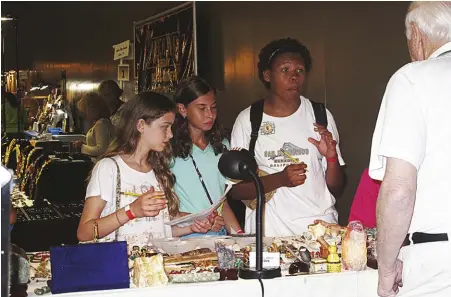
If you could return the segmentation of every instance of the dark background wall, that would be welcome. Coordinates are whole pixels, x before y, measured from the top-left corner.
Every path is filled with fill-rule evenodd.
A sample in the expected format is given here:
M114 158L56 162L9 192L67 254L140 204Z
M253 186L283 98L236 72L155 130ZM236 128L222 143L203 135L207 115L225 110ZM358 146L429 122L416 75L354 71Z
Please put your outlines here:
M1 5L2 17L8 13L19 18L19 53L21 69L30 69L36 61L92 63L107 63L113 61L113 45L133 38L133 21L138 21L180 4L184 2L160 1L120 2L112 1L108 2L88 1L79 2L67 1L48 2L42 1L24 2L20 1L8 2L3 1ZM14 31L8 24L5 53L8 62L14 63Z
M350 205L362 171L368 164L372 133L383 93L390 76L401 66L409 61L404 32L404 18L409 2L284 2L197 2L199 18L199 58L201 74L220 90L218 98L221 118L226 127L231 128L237 114L252 102L266 94L258 78L256 71L258 51L271 40L288 36L299 39L308 46L313 56L314 62L306 96L316 101L325 102L335 117L340 134L342 152L347 163L348 184L344 195L337 202L342 224L347 220ZM2 2L2 15L10 12L20 18L20 59L22 68L29 68L37 61L112 63L112 45L133 37L133 20L140 20L180 4L180 2L149 2ZM14 52L10 44L6 51ZM14 59L7 55L7 60Z
M208 41L203 51L212 57L207 57L208 64L203 67L216 86L222 90L219 94L219 108L223 122L226 127L232 127L236 115L254 101L265 95L265 91L258 78L256 69L259 49L272 40L289 36L300 40L307 45L311 52L314 60L306 96L316 101L324 102L334 115L340 133L341 149L347 165L348 184L344 193L336 202L342 224L347 221L351 203L363 169L368 166L372 135L381 99L390 76L400 67L409 61L405 35L404 19L409 2L360 2L228 2L200 5L200 14L209 17L210 26L204 34Z

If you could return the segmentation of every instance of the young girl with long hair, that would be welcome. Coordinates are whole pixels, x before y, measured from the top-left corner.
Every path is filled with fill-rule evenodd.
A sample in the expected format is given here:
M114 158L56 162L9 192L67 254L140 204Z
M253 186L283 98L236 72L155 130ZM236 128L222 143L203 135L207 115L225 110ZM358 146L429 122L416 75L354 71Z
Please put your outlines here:
M172 137L171 127L175 117L175 105L168 97L152 92L144 92L123 105L120 114L116 132L116 137L107 152L96 165L93 170L87 190L85 204L77 234L80 241L88 241L93 239L93 233L97 233L99 238L105 241L114 240L126 240L129 245L147 245L151 239L185 235L195 232L206 232L212 228L208 219L186 227L170 227L164 223L179 215L179 201L173 190L174 182L174 177L169 168L172 157L172 153L169 141Z
M224 193L226 181L224 176L218 171L218 162L222 153L230 148L229 142L225 137L222 129L217 119L217 112L215 92L211 86L201 78L197 76L192 76L181 81L177 88L174 97L178 110L173 127L174 136L172 143L175 159L171 169L176 178L175 191L180 199L180 210L184 212L193 213L199 212L208 208L220 198ZM232 227L237 232L242 232L239 224L232 210L226 201L223 206L220 215L209 221L214 225L209 234L214 235L225 234L224 224L229 233Z

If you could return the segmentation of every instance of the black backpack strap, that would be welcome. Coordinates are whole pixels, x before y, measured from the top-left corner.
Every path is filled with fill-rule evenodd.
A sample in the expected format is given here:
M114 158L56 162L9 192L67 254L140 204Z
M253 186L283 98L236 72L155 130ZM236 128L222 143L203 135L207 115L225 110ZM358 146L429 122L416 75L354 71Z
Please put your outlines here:
M264 99L255 102L251 105L250 114L251 127L252 127L251 137L249 145L249 152L251 152L253 156L254 154L255 156L255 147L258 136L263 115L264 105Z
M316 121L316 123L323 126L327 128L328 124L326 108L324 104L312 101L311 102L313 108Z

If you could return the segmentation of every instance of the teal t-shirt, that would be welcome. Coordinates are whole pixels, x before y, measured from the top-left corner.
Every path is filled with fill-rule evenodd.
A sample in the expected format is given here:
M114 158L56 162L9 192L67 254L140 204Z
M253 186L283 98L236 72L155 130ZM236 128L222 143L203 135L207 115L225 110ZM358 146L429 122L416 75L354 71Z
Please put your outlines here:
M210 207L211 205L190 157L184 159L177 157L172 165L171 169L176 178L174 189L180 201L180 212L197 213ZM219 172L218 165L221 154L215 155L213 148L210 144L203 151L194 144L192 150L192 155L201 174L210 196L214 202L218 201L224 193L226 182L226 178ZM223 144L230 150L230 145L228 140L224 139ZM209 232L208 235L219 234L216 232Z

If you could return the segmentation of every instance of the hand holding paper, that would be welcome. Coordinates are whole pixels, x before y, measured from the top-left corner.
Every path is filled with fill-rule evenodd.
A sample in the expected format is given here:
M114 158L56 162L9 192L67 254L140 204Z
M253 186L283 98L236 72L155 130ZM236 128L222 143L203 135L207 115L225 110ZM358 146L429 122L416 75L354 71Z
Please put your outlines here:
M176 225L183 227L193 224L194 220L202 221L202 220L206 219L223 204L227 197L226 196L232 187L232 185L227 185L227 187L223 195L217 202L212 205L207 209L198 213L194 213L183 217L178 218L169 222L165 223L166 224L171 226Z

